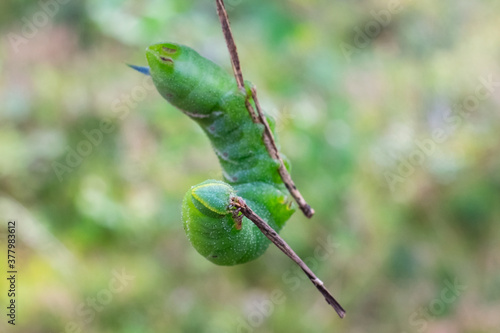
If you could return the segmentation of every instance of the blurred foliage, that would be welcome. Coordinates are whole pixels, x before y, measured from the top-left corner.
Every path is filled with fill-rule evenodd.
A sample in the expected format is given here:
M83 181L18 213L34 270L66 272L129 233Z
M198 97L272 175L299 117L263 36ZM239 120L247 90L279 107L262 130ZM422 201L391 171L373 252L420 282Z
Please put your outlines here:
M17 332L215 332L492 332L500 327L500 252L498 247L500 211L499 85L468 113L456 113L455 106L469 101L488 76L499 82L500 36L498 32L499 3L495 1L401 1L398 13L380 17L391 6L389 1L335 1L317 0L263 1L226 0L246 79L257 85L263 106L276 117L280 145L293 164L292 177L317 213L310 221L296 212L281 234L308 262L347 310L347 317L340 321L318 293L286 257L273 248L256 261L236 267L216 267L197 254L185 238L180 219L180 203L187 188L206 179L222 177L217 162L201 129L144 85L144 77L126 67L126 63L145 65L144 48L162 40L185 43L230 70L230 64L213 2L188 0L108 1L23 1L0 3L0 27L3 37L0 47L0 217L18 219L19 310ZM69 154L88 138L83 133L99 129L104 119L113 126L79 163L58 177L53 162L65 164ZM135 278L108 299L111 280L123 269ZM331 239L335 247L327 256L317 247ZM282 292L282 302L267 307L274 291ZM85 303L96 297L106 304L93 310ZM466 285L450 300L450 284ZM6 280L0 279L1 304L5 304ZM445 141L435 142L435 130L446 133ZM12 34L26 38L22 44L14 44ZM374 35L362 40L360 29ZM55 12L44 21L43 9ZM6 240L6 227L1 226L1 240ZM25 37L31 23L34 36ZM3 318L0 330L10 329Z

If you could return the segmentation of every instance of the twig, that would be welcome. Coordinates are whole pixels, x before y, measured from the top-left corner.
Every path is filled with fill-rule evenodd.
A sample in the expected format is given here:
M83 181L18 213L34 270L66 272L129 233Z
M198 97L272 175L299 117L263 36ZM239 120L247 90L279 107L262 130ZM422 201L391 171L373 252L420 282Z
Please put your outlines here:
M252 86L252 96L255 103L256 107L261 123L263 123L265 127L265 131L264 142L272 158L279 160L280 164L278 171L285 185L291 194L294 198L306 217L311 218L314 214L314 210L305 200L297 188L288 172L280 155L273 136L272 132L266 119L262 111L259 103L257 97L257 93L256 89Z
M231 58L231 62L233 67L233 71L239 88L244 90L244 82L241 69L238 55L236 45L233 39L228 17L223 0L216 0L217 7L217 11L222 27L223 32L227 45Z
M271 130L258 102L256 90L252 86L252 96L257 112L256 112L248 99L245 102L248 111L252 119L256 123L260 123L264 125L265 129L263 136L263 141L270 156L280 162L279 173L285 185L306 217L311 218L315 211L307 203L295 185L280 156ZM228 17L223 0L216 0L217 10L222 29L231 58L232 67L239 89L245 92L244 82L236 46L231 30Z
M241 197L233 197L231 204L234 207L255 224L267 238L273 242L279 249L295 262L296 262L315 286L322 294L325 298L326 302L332 306L341 319L345 316L345 311L342 307L325 287L323 283L309 268L283 239L260 217L249 207Z

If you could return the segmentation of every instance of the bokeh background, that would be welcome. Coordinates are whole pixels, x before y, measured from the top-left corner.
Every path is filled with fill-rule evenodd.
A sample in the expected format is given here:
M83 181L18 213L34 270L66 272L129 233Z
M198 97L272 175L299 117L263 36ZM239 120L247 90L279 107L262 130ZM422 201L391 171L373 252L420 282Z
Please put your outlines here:
M29 332L497 332L500 325L500 121L500 45L498 1L422 1L226 0L245 78L258 86L261 103L275 118L282 151L292 160L292 177L317 214L309 221L297 211L281 234L310 265L347 310L347 318L340 320L308 280L274 247L254 262L234 267L218 267L205 260L187 243L180 217L181 200L187 188L206 179L222 177L209 143L197 125L165 102L141 75L124 64L146 65L144 49L151 44L168 40L189 45L230 71L229 59L213 1L173 0L125 1L18 0L0 2L0 107L0 240L4 254L8 219L17 219L18 314L16 326L6 325L7 279L0 278L1 332ZM78 149L87 156L73 156ZM6 260L0 260L4 275Z

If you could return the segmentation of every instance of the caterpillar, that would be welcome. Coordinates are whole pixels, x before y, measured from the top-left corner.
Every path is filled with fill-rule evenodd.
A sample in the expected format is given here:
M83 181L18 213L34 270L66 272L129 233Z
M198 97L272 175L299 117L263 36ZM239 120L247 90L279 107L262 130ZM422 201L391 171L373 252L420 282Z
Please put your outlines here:
M248 206L260 216L278 233L295 211L295 205L278 172L280 162L271 158L262 140L264 126L258 123L254 123L245 106L245 101L253 102L251 95L251 82L245 81L245 91L240 91L233 76L216 64L187 46L171 43L153 45L147 48L146 55L149 67L130 66L133 68L152 77L153 82L161 96L185 114L198 123L211 142L214 151L222 168L223 180L207 180L190 188L184 197L182 204L182 219L185 232L190 242L199 253L213 263L220 265L237 265L256 259L264 253L270 242L250 219L235 216L231 207L231 199L237 196L243 198ZM273 133L275 124L271 117L266 116ZM290 165L285 156L281 155L288 170Z

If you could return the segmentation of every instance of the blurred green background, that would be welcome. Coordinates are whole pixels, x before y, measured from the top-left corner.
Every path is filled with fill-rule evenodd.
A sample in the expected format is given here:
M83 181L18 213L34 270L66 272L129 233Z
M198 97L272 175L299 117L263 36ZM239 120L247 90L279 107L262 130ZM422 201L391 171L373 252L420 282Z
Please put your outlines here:
M281 150L291 159L293 179L317 214L309 221L297 211L281 234L320 277L348 312L341 321L308 280L283 253L272 247L257 261L234 267L218 267L203 259L187 242L180 218L180 203L187 188L209 178L222 177L209 143L197 125L165 102L140 75L124 64L146 65L144 50L148 45L168 40L188 45L231 71L229 60L213 1L171 0L127 1L38 1L19 0L0 3L0 98L0 237L2 250L6 252L7 219L17 219L18 314L16 327L6 324L7 280L0 278L1 332L498 332L500 307L500 121L500 37L498 33L499 1L425 1L226 0L245 78L258 86L262 106L276 117ZM85 152L83 157L70 157L76 149ZM94 144L90 142L85 133L94 133Z

